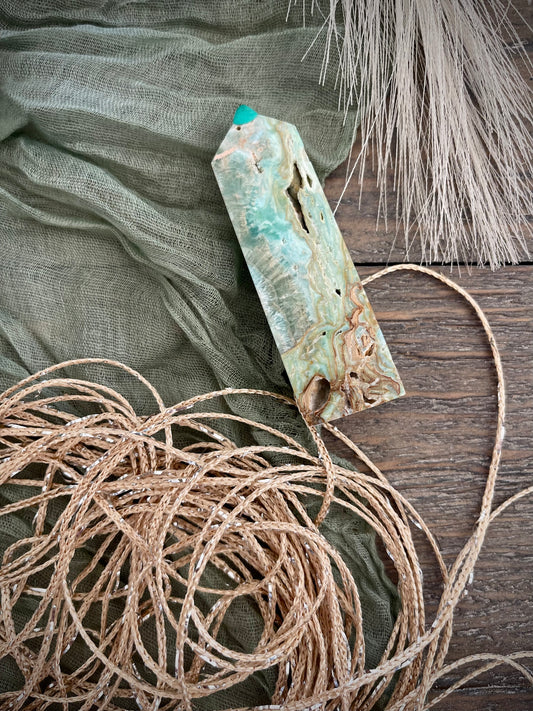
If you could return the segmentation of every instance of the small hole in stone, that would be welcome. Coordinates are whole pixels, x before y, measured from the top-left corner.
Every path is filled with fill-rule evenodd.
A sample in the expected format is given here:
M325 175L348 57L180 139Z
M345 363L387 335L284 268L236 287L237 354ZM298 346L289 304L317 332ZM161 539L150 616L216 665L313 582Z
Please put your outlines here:
M302 177L296 162L293 165L293 174L291 184L287 187L286 192L289 198L297 216L302 227L308 234L309 232L303 213L301 204L299 198L299 192L302 186Z
M321 411L328 401L331 389L329 381L321 375L315 375L309 383L304 392L303 396L303 400L305 404L305 409L311 413L317 413Z
M352 371L349 375L351 376L349 377L356 380L360 378L359 377L358 373Z
M320 217L321 221L325 222L323 221L325 220L323 212L320 212Z
M364 402L370 405L374 404L376 402L376 398L370 397L364 394L363 393L363 398Z
M339 296L341 295L341 290L337 288L338 289L335 289L336 294Z
M323 331L322 334L322 336L326 336L326 331Z
M310 187L312 187L312 180L311 176L307 175L307 180Z
M239 124L237 127L236 125L236 130L239 131L241 130L241 126Z

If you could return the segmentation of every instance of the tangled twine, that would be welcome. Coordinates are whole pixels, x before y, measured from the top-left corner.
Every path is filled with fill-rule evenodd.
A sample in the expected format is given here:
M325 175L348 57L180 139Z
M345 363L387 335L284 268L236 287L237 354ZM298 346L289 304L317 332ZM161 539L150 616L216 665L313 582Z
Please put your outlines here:
M421 516L353 442L330 424L323 425L371 469L369 475L333 464L317 428L310 426L318 457L283 432L230 413L195 411L214 398L252 394L294 404L285 397L263 391L228 389L195 397L168 408L146 378L119 362L95 358L78 359L47 368L4 392L0 400L0 484L13 483L27 494L0 509L0 516L35 514L26 534L6 548L0 569L0 660L10 654L25 679L20 691L0 693L1 709L45 709L52 703L64 708L119 710L132 698L141 709L193 709L197 700L228 690L259 671L275 668L277 675L270 705L253 708L295 710L312 709L369 710L388 692L387 710L428 709L471 678L504 662L514 666L533 684L533 676L519 660L533 655L533 651L507 656L479 654L445 666L455 607L469 581L489 523L510 504L533 490L525 489L491 512L491 504L502 447L505 399L501 359L489 325L476 301L446 277L421 267L402 265L381 271L366 282L398 269L414 269L433 275L463 295L474 308L488 336L498 376L498 416L496 438L480 513L472 535L450 568L446 567L436 542ZM332 503L367 521L381 538L396 567L402 607L378 667L365 670L365 645L358 587L344 560L319 531ZM153 394L160 411L150 417L139 417L124 396L101 384L51 375L60 368L86 363L105 363L122 369L140 380ZM412 524L423 531L432 548L444 583L437 613L429 625L425 620L422 576L412 536ZM225 625L244 600L262 622L250 652L238 651L225 634ZM247 425L267 433L274 444L238 447L223 433L225 421ZM436 680L461 664L479 662L476 669L431 701L426 698ZM204 440L178 448L172 438L184 427ZM64 670L72 645L82 650L83 659L73 672ZM32 612L23 626L15 622L22 603ZM304 502L320 502L317 518L312 521ZM72 405L91 409L83 417L68 411Z

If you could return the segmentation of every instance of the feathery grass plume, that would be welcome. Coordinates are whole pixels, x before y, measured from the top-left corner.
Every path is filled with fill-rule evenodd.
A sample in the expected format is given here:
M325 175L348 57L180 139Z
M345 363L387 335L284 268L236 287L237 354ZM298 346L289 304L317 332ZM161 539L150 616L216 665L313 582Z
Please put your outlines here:
M319 81L323 83L333 50L338 53L339 108L359 107L361 150L349 166L341 200L349 181L356 172L362 185L363 168L371 152L374 156L381 198L378 218L386 214L386 187L391 172L397 196L396 209L397 234L403 233L406 255L414 241L419 239L423 261L470 262L488 263L493 269L505 262L517 263L527 252L527 242L532 233L533 193L531 187L533 144L530 122L533 106L531 90L521 76L516 63L516 53L532 68L520 39L508 15L509 3L498 0L488 3L484 0L330 0L325 12L312 0L311 12L322 12L323 22L314 40L324 41L324 57Z

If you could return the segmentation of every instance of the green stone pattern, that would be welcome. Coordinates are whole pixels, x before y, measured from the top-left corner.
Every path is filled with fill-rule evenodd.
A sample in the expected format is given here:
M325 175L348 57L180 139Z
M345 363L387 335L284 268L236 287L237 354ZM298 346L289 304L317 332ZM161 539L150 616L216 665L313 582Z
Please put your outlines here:
M219 186L292 386L300 411L309 422L329 421L401 396L404 390L390 353L321 186L295 126L258 114L253 120L241 125L232 124L212 163Z

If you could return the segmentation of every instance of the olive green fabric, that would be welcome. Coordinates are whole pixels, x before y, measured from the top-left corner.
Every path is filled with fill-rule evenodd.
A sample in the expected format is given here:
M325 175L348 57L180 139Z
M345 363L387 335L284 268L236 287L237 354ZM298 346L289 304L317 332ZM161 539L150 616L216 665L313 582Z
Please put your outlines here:
M319 39L304 61L300 61L323 19L317 9L303 21L301 4L287 15L288 0L190 2L161 0L118 2L55 0L0 1L0 390L45 367L67 359L96 356L120 360L148 377L168 405L195 394L230 386L289 392L281 363L209 164L240 102L262 113L295 123L321 180L347 155L355 112L344 126L334 86L335 66L331 67L324 87L317 84L324 47ZM373 534L364 522L332 513L323 531L341 550L361 584L369 667L376 664L391 631L398 598L376 554ZM303 441L308 437L300 415L264 398L232 397L222 407L278 427ZM154 404L148 391L132 378L103 365L69 368L66 375L99 380L125 393L139 413L153 412ZM217 700L219 707L266 703L272 679L257 679ZM244 608L234 634L245 649L257 635L252 613ZM0 549L27 532L27 521L0 520ZM21 681L10 657L0 661L0 691L17 687ZM0 505L17 496L16 486L0 490ZM231 434L242 439L250 435L242 430Z

